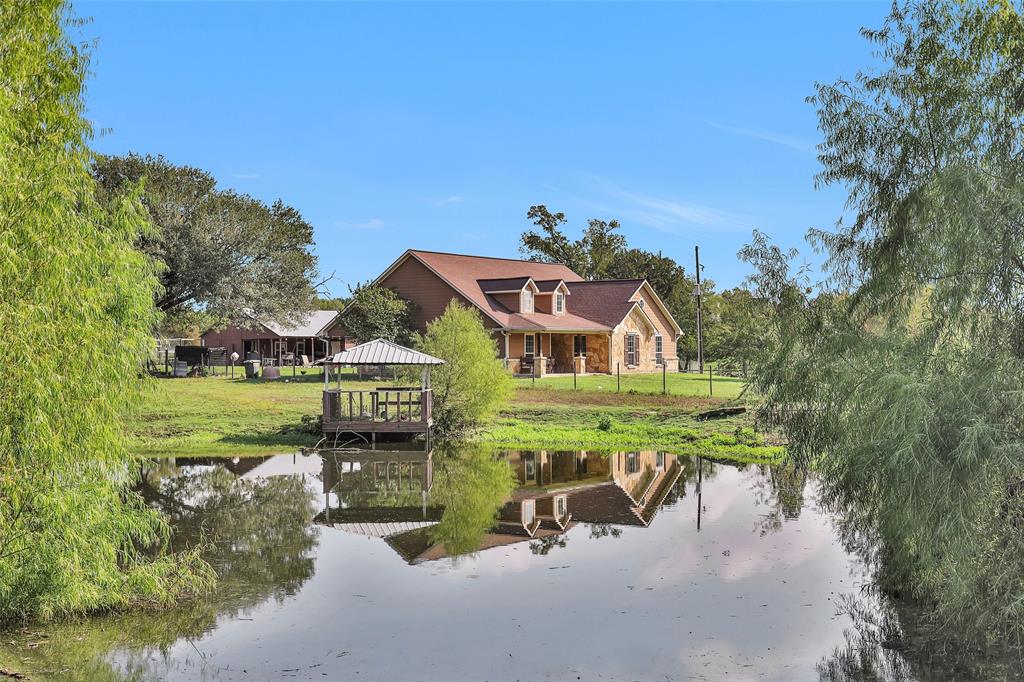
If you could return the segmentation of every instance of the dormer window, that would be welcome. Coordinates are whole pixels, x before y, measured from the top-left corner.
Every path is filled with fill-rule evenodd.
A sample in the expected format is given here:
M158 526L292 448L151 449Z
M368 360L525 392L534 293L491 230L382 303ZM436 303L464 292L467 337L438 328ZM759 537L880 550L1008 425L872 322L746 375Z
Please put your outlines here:
M555 294L555 314L564 314L564 295L560 291Z
M526 313L530 313L534 312L534 292L528 289L524 289L521 294L521 312Z

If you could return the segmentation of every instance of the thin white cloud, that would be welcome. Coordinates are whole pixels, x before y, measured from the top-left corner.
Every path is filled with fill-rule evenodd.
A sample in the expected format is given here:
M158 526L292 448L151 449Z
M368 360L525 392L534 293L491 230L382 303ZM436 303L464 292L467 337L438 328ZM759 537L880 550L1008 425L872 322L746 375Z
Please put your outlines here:
M452 195L440 200L435 200L433 203L435 207L442 207L454 204L462 203L464 201L464 197L457 195Z
M707 232L709 228L719 231L741 232L749 229L750 221L744 217L728 211L696 202L674 197L659 196L627 190L605 179L591 178L591 187L616 203L607 210L623 219L676 235L691 235L697 232Z
M727 125L711 121L705 121L706 125L716 129L734 134L762 140L784 146L805 153L815 153L815 145L811 142L800 137L771 131L765 131Z
M335 227L344 227L363 230L373 230L391 226L391 223L385 221L379 218L374 217L362 222L354 223L347 221L336 221L331 224Z

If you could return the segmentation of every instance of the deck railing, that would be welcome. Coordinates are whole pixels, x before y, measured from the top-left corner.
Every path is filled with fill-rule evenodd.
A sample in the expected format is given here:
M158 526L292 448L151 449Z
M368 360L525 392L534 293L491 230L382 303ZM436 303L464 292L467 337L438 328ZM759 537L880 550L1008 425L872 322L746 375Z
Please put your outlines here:
M323 391L323 420L325 425L339 424L368 426L372 429L376 425L400 428L405 424L411 428L429 423L432 416L432 389L400 387L384 387L373 390L354 390L330 389Z

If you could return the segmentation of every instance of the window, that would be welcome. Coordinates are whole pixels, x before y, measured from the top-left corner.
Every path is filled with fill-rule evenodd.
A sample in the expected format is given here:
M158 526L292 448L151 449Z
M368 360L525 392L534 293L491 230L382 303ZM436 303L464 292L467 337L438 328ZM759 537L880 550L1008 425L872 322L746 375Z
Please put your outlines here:
M665 466L665 453L660 451L656 453L656 468L659 470L664 470Z
M646 308L645 307L645 301L644 299L640 299L638 302L639 307L642 309Z
M574 335L573 340L573 352L574 356L586 356L587 350L587 339L586 335Z
M560 293L555 293L555 310L556 314L562 314L564 311L564 294Z
M567 514L567 500L566 495L559 495L555 497L555 517L562 520Z
M661 334L657 334L655 337L655 352L656 360L658 364L663 364L664 360L663 351L663 338Z
M527 334L524 338L524 355L532 357L535 353L535 335L531 334Z
M625 341L625 361L628 367L629 365L635 366L639 364L638 357L638 335L634 333L626 334Z
M640 469L639 464L639 457L638 453L633 452L631 453L627 453L626 458L626 473L630 475L638 473Z
M532 499L527 499L522 502L521 512L522 514L522 521L524 526L529 526L533 524L535 519L535 501Z
M534 293L528 289L524 289L521 294L521 312L528 313L534 312Z

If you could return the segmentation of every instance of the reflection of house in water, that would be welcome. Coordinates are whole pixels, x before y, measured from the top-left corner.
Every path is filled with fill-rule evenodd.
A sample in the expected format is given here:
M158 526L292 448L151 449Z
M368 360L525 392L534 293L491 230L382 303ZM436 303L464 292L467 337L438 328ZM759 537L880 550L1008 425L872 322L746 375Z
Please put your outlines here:
M573 519L584 522L648 526L683 471L676 455L657 451L621 452L606 454L582 451L574 452L509 452L509 460L522 487L541 489L548 492L558 491L563 494Z
M647 526L683 471L676 456L654 451L610 454L542 451L525 453L513 452L506 456L521 486L499 507L493 525L482 533L476 551L558 536L571 529L576 522ZM428 453L350 451L323 455L323 482L327 505L316 521L342 531L384 539L406 561L413 564L454 556L435 537L436 526L440 523L446 510L428 505L433 479L433 457ZM337 495L338 506L330 507L330 494Z

